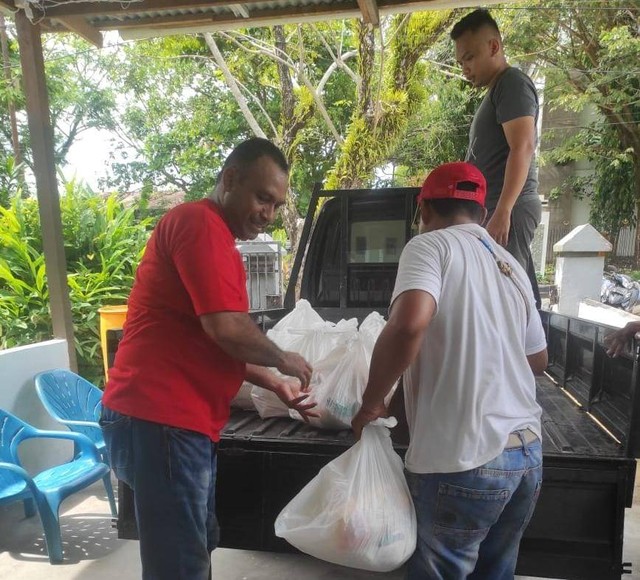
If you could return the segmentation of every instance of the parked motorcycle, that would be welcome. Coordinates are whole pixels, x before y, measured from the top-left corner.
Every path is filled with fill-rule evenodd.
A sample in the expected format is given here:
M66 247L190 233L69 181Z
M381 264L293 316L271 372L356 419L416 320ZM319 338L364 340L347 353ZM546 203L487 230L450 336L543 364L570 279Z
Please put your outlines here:
M640 303L640 284L625 274L618 273L614 267L608 267L603 274L603 279L601 289L601 302L627 311L632 311L635 305Z

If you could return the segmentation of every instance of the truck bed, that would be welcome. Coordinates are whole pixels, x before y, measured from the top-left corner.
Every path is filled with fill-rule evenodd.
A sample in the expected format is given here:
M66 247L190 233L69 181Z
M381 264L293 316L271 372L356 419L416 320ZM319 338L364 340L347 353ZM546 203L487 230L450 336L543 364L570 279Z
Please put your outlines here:
M537 377L537 399L542 408L543 446L544 455L557 455L590 458L600 457L605 458L624 457L624 448L599 425L548 376ZM300 422L285 418L261 419L256 412L234 410L222 436L220 447L225 450L251 441L252 448L272 451L305 452L311 443L318 452L323 448L330 453L350 447L354 442L351 430L335 431L320 430ZM406 438L394 434L394 443L397 451L403 454L407 446Z
M537 396L543 410L544 483L533 518L521 542L517 572L522 575L589 580L619 579L624 568L620 567L625 504L630 506L636 460L626 457L624 447L605 431L549 375L537 379ZM217 495L218 516L221 526L221 546L272 551L292 551L293 547L274 535L273 524L280 511L326 464L354 444L351 430L326 431L286 418L261 419L255 411L234 410L220 441ZM392 432L395 450L403 457L407 447L407 433L403 429L402 404L400 395L391 402L392 412L401 423Z
M533 518L521 542L517 573L522 575L585 580L618 580L627 568L622 563L622 543L625 508L631 505L636 465L635 459L628 457L622 444L618 443L602 428L550 377L544 376L537 380L537 395L543 410L544 483ZM256 412L234 410L221 439L218 453L217 510L221 528L221 547L274 551L293 551L292 547L274 534L274 521L281 510L327 463L348 449L354 442L351 430L323 431L287 418L261 419ZM120 538L137 538L132 491L120 482L118 532ZM396 450L401 456L407 450L401 424L391 432Z
M576 402L572 400L568 394L548 376L537 377L537 399L543 410L542 420L543 438L543 455L570 455L588 457L624 457L624 448Z

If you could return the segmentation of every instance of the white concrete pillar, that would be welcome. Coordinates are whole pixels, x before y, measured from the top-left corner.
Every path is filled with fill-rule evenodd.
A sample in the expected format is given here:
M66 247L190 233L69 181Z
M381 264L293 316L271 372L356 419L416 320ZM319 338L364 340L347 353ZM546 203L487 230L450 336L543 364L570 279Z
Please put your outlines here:
M541 221L538 227L542 230L541 250L539 258L539 262L535 263L536 271L545 274L546 266L546 259L548 242L550 219L550 213L547 207L543 207L541 215Z
M556 261L555 280L558 291L558 313L577 317L581 300L588 298L599 301L605 255L612 250L612 245L589 224L585 224L577 227L554 245L554 252L557 257Z

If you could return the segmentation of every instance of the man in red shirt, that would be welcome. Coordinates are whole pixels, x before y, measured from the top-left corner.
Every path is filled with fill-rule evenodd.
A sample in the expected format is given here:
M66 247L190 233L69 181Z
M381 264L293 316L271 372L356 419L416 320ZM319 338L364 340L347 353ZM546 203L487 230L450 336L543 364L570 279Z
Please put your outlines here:
M144 580L203 580L211 576L210 554L217 544L218 530L215 512L216 445L229 415L230 403L244 379L276 393L288 406L306 415L315 414L302 391L307 387L313 369L298 353L283 351L261 332L248 315L245 270L234 240L254 238L273 222L278 208L284 203L288 186L288 165L281 151L266 139L251 139L238 145L226 159L213 194L204 200L182 204L168 212L156 226L140 264L128 303L127 321L105 391L101 423L115 475L134 490ZM272 373L267 367L276 367L284 377Z

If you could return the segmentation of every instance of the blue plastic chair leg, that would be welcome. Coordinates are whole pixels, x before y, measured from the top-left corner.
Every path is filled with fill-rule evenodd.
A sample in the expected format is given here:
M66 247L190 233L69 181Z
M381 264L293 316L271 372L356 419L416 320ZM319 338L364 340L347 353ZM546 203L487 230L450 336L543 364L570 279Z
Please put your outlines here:
M36 513L36 508L34 500L31 498L29 498L24 500L23 504L25 516L27 518L33 517Z
M59 505L50 505L50 497L38 502L38 510L43 526L49 559L51 564L60 563L63 561L63 554L58 511Z
M109 471L103 478L103 482L105 487L112 515L112 516L117 517L117 511L115 499L113 490Z

